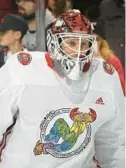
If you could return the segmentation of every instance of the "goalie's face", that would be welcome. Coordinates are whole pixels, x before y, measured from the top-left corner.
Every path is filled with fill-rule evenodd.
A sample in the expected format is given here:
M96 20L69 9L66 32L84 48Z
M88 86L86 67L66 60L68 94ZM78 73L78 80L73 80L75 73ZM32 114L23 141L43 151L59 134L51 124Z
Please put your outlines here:
M89 41L84 39L72 38L63 38L63 40L61 44L61 47L64 52L64 54L65 52L67 56L68 55L74 58L78 58L78 57L82 58L86 56L85 55L87 51L89 48Z
M36 5L34 0L16 0L16 2L18 6L18 13L25 19L29 21L30 20L35 19L35 17Z
M54 49L52 53L54 57L54 59L58 60L62 67L66 76L73 80L78 80L82 77L83 73L87 71L89 69L91 61L92 61L93 51L95 41L95 37L96 36L87 34L71 33L60 33L54 36ZM86 70L85 68L86 66Z

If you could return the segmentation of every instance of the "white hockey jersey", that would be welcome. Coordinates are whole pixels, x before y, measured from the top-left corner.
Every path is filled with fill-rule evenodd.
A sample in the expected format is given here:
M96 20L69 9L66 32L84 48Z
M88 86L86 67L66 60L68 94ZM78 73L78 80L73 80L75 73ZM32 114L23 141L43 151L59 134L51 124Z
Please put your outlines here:
M41 52L28 52L26 53L20 52L9 58L4 66L0 70L0 132L1 148L2 148L0 168L98 168L124 168L124 98L119 79L116 71L110 65L106 64L103 60L99 59L94 60L89 71L88 71L83 80L76 82L70 81L59 76L54 70L49 67L50 63L45 59L45 53ZM11 134L5 146L5 139L2 139L5 132L9 126L13 123L13 119L16 114L17 118Z

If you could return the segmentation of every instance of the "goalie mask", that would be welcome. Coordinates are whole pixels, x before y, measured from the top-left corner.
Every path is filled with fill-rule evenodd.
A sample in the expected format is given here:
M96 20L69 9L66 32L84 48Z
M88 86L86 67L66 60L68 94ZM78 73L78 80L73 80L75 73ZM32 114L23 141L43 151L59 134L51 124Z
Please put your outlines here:
M85 72L87 72L90 66L92 59L93 53L93 49L95 42L95 37L92 33L92 26L89 20L78 11L74 10L67 12L60 15L56 20L56 21L52 23L50 27L47 31L47 50L51 53L51 57L61 65L64 76L65 76L72 80L80 80Z

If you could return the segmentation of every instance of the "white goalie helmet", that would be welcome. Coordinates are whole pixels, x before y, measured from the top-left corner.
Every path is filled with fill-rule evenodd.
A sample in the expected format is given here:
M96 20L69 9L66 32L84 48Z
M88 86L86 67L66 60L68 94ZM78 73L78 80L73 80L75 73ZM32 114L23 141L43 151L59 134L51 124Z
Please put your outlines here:
M92 61L94 44L95 44L96 40L96 36L92 34L92 25L89 20L78 11L74 10L70 11L62 14L57 18L55 22L52 23L50 27L47 31L47 49L50 53L53 60L61 65L61 69L64 75L65 76L72 80L80 80L85 72L87 72L89 69ZM54 65L55 66L58 64Z

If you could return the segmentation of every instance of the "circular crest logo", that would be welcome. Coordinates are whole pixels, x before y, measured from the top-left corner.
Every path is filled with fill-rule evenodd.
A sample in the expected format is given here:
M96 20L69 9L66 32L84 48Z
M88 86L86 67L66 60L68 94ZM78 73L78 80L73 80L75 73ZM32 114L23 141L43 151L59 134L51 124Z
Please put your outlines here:
M30 64L30 63L32 59L31 55L28 53L24 52L20 52L17 56L18 60L22 65L26 65Z
M94 110L90 108L88 112L84 112L84 113L79 111L79 108L74 108L72 109L68 108L65 108L54 111L51 111L44 119L41 123L40 128L40 139L36 144L34 150L33 150L35 155L39 155L44 154L44 155L49 154L57 158L67 158L72 156L78 154L86 148L91 139L91 123L95 121L97 116L95 111Z

